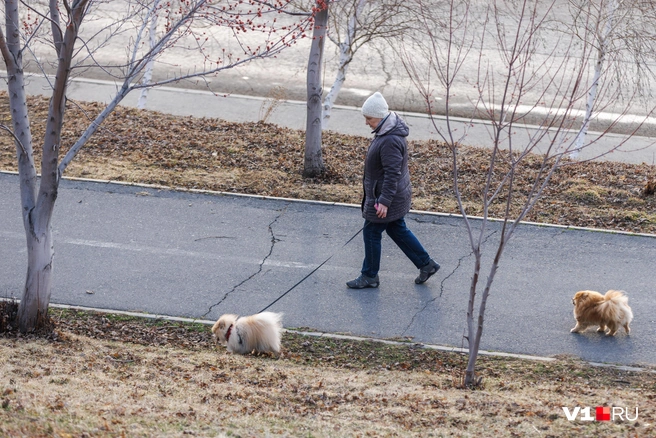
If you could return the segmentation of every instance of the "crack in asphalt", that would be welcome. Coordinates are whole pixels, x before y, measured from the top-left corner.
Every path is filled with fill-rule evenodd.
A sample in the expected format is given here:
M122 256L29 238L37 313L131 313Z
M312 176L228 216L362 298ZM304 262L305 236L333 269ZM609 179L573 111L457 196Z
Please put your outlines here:
M445 287L445 282L458 271L463 261L473 255L474 251L472 250L470 253L460 258L457 263L453 270L447 276L443 278L440 284L440 293L438 296L431 299L426 302L423 307L419 310L412 316L411 320L401 334L403 337L410 328L414 323L419 314L426 310L426 308L434 302L443 295ZM496 231L492 231L484 238L483 244L487 243L490 238L498 232Z
M257 271L252 274L234 286L216 303L210 306L207 312L201 316L201 320L211 313L213 309L217 307L221 304L234 292L240 287L261 273L264 265L268 258L272 255L275 245L280 239L276 238L273 228L274 224L285 214L289 204L288 204L282 209L278 211L280 212L268 225L268 230L271 237L270 240L271 244L268 253L259 264Z

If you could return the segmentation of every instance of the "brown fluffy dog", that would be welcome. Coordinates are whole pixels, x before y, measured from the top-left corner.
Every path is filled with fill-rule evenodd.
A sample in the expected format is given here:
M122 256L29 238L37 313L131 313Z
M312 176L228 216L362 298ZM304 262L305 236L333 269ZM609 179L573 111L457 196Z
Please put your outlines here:
M630 333L630 329L629 325L633 318L632 311L628 304L628 299L623 291L610 290L603 295L595 291L584 290L576 293L573 298L574 309L573 313L577 323L575 327L570 331L573 333L578 333L590 326L599 326L597 332L604 332L610 336L615 335L619 327L623 327L628 335Z
M213 326L212 331L217 341L227 346L228 352L239 354L247 354L252 352L269 353L279 354L281 346L282 314L269 312L263 312L258 314L250 316L242 317L232 314L225 314L221 316Z

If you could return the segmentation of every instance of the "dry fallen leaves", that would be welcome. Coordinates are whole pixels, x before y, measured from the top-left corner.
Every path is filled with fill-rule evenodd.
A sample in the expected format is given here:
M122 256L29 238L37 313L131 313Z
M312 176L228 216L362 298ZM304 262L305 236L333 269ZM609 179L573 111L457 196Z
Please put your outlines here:
M554 437L651 435L655 434L656 374L597 368L564 357L549 363L489 357L480 358L479 371L484 377L484 388L473 391L454 388L454 378L467 359L461 355L424 349L410 344L403 346L310 337L286 332L282 357L230 355L213 343L207 326L158 320L147 320L117 315L56 310L51 313L59 335L49 340L11 336L0 339L0 390L0 434L4 436L287 436L488 436L527 436L537 433ZM640 406L640 421L611 423L567 422L560 406L594 406L605 403Z

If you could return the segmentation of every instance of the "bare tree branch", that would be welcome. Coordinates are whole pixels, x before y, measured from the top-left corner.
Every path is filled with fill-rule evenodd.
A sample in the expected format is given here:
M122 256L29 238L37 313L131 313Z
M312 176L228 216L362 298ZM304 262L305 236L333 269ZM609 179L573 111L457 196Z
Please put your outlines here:
M300 15L278 25L279 16L284 16L288 2L281 0L274 5L257 1L228 0L220 2L205 0L182 0L175 6L162 8L163 24L161 29L155 28L154 44L149 47L142 44L150 16L155 13L158 3L136 0L121 2L98 0L46 1L30 2L26 17L36 14L36 19L21 20L19 5L26 5L20 0L5 0L5 33L0 27L0 50L7 66L7 82L13 126L0 127L11 132L15 139L20 180L23 220L27 241L27 275L19 309L19 321L21 332L37 328L47 314L52 285L54 249L52 227L52 218L61 176L78 152L128 93L133 90L178 81L185 78L202 78L249 61L273 56L302 38L311 21L307 15ZM116 95L60 160L62 126L65 117L67 88L73 71L93 68L103 70L121 82ZM54 79L49 79L52 91L41 155L41 180L37 180L25 87L23 59L25 54L31 55L39 70L45 74L52 65L56 67ZM185 71L148 83L139 83L147 66L165 56L169 49L184 53L189 66ZM127 57L124 63L104 62L102 52L115 38L122 38ZM101 24L86 33L81 25L95 20ZM111 24L103 24L102 19L111 18ZM52 26L42 26L49 21Z
M518 0L495 0L485 5L454 0L449 2L449 12L442 15L422 0L414 4L425 38L405 41L408 47L401 52L405 68L425 102L444 147L451 151L454 193L466 227L474 259L474 269L467 308L466 337L469 347L469 359L464 382L469 385L476 385L475 365L483 331L486 306L503 252L517 228L539 200L560 168L569 164L566 156L574 150L588 147L608 132L631 107L630 100L621 108L616 96L635 96L640 83L624 80L614 83L600 74L594 75L591 83L587 80L597 63L606 59L599 55L601 49L606 57L612 55L603 46L611 43L610 35L618 30L620 3L613 0L602 2L606 9L594 2L576 1L575 16L564 27L572 32L562 32L563 14L555 14L556 1ZM490 124L488 172L476 195L483 216L476 229L470 222L463 193L467 188L459 185L460 160L458 154L461 143L465 138L451 122L452 96L464 87L473 87L477 90L477 102L472 102L470 120L480 117ZM614 121L593 140L578 142L588 131L587 123L579 124L581 110L588 104L583 120L591 121L591 94L596 96L595 108L620 108ZM485 283L481 285L483 246L489 219L493 215L502 218L500 233ZM529 165L539 167L531 187L516 187L516 175ZM441 128L434 113L434 97L438 93L444 97L444 117L447 129ZM519 124L529 119L536 122L531 135L518 137ZM604 153L610 153L636 133L635 129ZM618 22L611 24L597 16L604 10ZM654 23L641 18L635 28L653 28ZM419 60L411 56L418 48L424 56ZM620 2L625 11L637 2ZM613 65L611 73L626 72ZM642 33L643 44L650 40ZM655 108L648 108L646 114L651 115ZM620 55L614 51L612 57L620 59ZM439 39L438 31L447 36Z
M14 133L10 128L3 124L0 124L0 129L5 131L11 135L14 139L15 143L19 146L23 153L23 154L27 154L27 150L26 149L23 145L21 141Z

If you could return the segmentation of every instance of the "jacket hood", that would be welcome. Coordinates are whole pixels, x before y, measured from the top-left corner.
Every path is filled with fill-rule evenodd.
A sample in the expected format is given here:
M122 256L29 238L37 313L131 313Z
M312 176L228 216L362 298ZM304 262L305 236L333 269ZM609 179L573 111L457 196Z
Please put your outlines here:
M394 112L390 112L390 113L380 124L373 132L377 136L388 135L390 134L405 137L409 136L409 128L402 118Z

